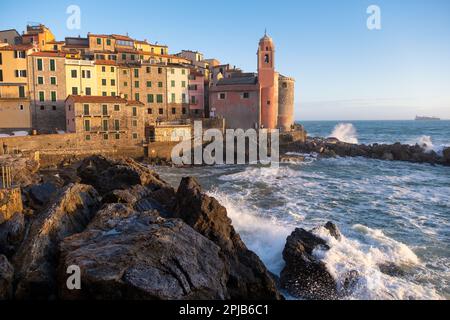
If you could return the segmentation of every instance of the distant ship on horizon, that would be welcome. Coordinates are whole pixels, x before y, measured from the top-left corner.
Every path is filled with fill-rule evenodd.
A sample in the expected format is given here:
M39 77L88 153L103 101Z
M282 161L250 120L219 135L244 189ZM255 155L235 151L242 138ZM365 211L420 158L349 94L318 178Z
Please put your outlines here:
M437 121L441 120L440 118L436 117L420 116L416 116L415 120L418 121Z

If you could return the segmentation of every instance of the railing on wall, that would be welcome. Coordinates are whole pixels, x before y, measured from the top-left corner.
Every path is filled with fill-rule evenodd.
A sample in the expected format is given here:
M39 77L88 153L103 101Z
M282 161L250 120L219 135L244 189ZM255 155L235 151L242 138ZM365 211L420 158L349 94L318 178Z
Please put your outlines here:
M1 170L1 180L0 187L4 189L8 189L12 187L12 180L11 167L7 166L2 166L0 172Z

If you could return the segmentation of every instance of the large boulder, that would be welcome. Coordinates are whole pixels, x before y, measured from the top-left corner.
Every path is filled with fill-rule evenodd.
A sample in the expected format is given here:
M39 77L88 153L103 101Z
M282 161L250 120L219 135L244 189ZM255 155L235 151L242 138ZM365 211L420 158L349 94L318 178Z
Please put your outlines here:
M57 185L50 182L44 182L46 183L38 184L34 185L29 188L28 193L30 199L31 207L37 209L42 207L48 204L57 192L59 191Z
M12 298L13 291L14 269L13 267L9 262L5 255L0 255L0 300L8 300Z
M92 156L83 160L77 170L77 174L81 179L83 183L91 185L95 187L101 195L106 194L115 190L120 190L127 189L135 185L140 185L145 186L154 191L164 188L170 188L170 186L159 178L158 174L141 164L133 160L128 158L117 160L106 158L102 156Z
M0 254L4 254L8 257L12 257L23 238L25 227L25 221L23 213L15 213L9 220L1 224L0 225Z
M311 299L335 299L338 297L337 284L335 280L328 270L325 264L313 255L314 249L330 250L326 241L310 232L298 227L287 239L286 245L283 251L283 257L286 264L280 275L280 282L282 287L295 297ZM325 227L335 239L340 239L341 235L337 228L329 222Z
M24 157L12 155L4 155L0 157L0 166L7 166L11 168L12 183L18 186L25 187L40 182L40 177L37 173L39 169L39 164L37 161L29 159Z
M13 259L13 263L16 269L16 275L18 283L15 294L17 299L25 299L30 298L37 299L41 298L46 299L52 296L55 286L54 280L55 278L57 251L58 244L66 237L82 231L90 221L95 213L99 204L99 197L97 192L92 186L77 184L71 184L64 188L51 205L43 212L38 215L35 220L31 222L29 231L24 241Z
M64 299L156 299L161 300L178 299L223 299L228 298L225 280L226 271L225 266L219 256L219 247L178 219L165 219L160 217L156 211L138 212L123 204L109 204L99 212L86 230L79 234L66 238L61 244L60 269L60 297ZM81 273L81 290L69 290L66 285L67 276L66 271L68 267L74 265L79 266Z
M266 268L257 255L248 249L234 229L229 218L226 210L217 200L202 193L201 188L197 181L193 178L183 178L177 191L176 198L176 205L174 217L180 218L197 231L215 243L221 248L220 255L226 266L227 270L227 289L232 299L279 299L281 297L277 290L273 279L268 272Z

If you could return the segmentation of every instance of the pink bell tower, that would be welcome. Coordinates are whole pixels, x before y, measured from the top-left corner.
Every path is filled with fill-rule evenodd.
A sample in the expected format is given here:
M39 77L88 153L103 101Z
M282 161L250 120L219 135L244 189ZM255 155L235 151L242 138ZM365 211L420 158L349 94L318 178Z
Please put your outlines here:
M278 76L275 70L275 47L271 38L265 33L264 37L260 39L258 51L258 77L261 89L260 124L263 127L269 129L277 129L278 109Z

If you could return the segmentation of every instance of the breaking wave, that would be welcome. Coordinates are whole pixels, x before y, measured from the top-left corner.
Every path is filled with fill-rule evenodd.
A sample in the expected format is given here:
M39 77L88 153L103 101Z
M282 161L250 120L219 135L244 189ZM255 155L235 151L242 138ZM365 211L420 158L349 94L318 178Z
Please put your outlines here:
M346 123L348 124L341 123L336 126L333 131L329 137L331 137L336 138L342 142L344 142L354 144L358 144L357 134L356 129L352 124Z

